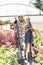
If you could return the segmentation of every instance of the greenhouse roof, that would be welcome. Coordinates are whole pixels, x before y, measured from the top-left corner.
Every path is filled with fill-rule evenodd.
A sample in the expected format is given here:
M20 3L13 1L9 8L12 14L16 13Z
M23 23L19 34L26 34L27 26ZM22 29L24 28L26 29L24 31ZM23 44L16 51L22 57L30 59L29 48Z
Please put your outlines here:
M12 16L16 15L14 16L19 15L38 15L43 14L43 12L40 10L36 8L32 5L28 4L30 1L31 0L14 0L16 1L12 0L1 0L0 3L0 17L3 16Z

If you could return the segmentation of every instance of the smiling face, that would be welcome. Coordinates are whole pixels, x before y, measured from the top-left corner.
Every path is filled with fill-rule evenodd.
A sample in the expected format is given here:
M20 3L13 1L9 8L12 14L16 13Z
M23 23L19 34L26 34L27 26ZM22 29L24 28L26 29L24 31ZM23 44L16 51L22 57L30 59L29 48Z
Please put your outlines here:
M30 18L27 18L26 21L27 24L30 24Z
M23 20L23 16L21 15L22 16L18 16L19 21L22 22Z

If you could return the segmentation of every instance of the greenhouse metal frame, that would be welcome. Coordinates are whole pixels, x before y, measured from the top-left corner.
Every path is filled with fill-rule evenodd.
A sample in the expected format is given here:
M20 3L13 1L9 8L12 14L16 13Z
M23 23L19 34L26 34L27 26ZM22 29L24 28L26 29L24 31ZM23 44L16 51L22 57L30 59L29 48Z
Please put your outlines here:
M34 8L35 7L33 7L30 5L18 3L9 3L1 5L0 6L0 7L8 5L21 5ZM43 14L41 14L41 10L39 8L39 14L31 14L28 15L26 14L22 16L43 16ZM1 17L15 17L19 15L2 15L4 16L0 16Z

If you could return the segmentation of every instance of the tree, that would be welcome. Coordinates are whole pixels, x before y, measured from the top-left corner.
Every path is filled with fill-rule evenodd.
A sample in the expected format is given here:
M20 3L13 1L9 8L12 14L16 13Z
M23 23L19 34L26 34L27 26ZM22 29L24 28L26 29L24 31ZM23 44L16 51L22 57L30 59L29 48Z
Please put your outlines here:
M36 0L33 4L33 5L43 11L43 0Z

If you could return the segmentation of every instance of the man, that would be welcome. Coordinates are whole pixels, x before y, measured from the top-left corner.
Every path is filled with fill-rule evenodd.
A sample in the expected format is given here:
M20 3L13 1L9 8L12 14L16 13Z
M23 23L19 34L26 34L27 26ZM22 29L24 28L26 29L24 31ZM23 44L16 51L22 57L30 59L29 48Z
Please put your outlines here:
M21 16L18 16L17 27L18 36L19 42L19 53L20 61L22 58L22 49L21 51L22 45L22 37L23 25L22 24L23 18L22 14Z
M22 36L23 26L22 27L23 16L18 16L18 22L17 20L18 30L18 36L20 40L20 44L22 44L22 38L21 40Z

